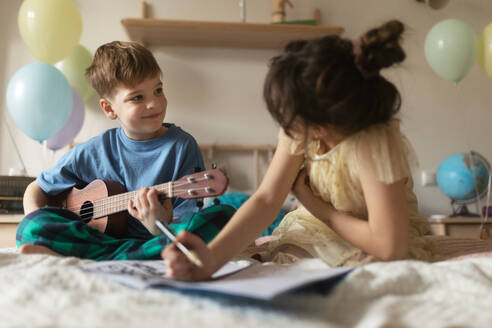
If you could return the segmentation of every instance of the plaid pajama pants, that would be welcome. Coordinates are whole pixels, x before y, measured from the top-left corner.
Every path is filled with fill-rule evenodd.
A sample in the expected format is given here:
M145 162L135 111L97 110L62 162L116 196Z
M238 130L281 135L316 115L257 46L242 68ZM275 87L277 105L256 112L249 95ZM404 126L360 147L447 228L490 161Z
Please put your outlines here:
M104 260L135 260L158 259L163 248L171 242L165 235L157 236L149 240L145 240L126 238L116 238L105 234L83 223L75 213L64 209L53 207L44 207L29 214L20 222L16 234L16 242L18 247L24 244L31 244L44 246L64 256L71 256L99 261ZM199 236L207 243L213 239L234 214L235 209L227 205L217 205L203 209L196 213L185 214L170 225L177 234L182 230L187 230Z

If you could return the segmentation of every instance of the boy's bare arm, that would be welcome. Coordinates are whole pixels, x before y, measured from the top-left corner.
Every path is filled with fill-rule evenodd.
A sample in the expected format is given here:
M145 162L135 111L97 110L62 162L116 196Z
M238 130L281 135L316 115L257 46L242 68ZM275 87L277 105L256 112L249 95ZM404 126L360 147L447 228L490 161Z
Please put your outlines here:
M23 200L24 214L26 215L40 208L48 205L49 201L49 197L39 186L36 181L34 181L28 185L24 194Z

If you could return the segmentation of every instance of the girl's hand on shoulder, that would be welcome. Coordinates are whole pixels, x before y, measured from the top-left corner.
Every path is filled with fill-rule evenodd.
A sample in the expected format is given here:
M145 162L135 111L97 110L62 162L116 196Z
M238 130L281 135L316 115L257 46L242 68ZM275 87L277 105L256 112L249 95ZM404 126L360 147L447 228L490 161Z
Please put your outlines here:
M171 222L173 215L173 206L171 201L168 197L161 203L158 198L158 193L156 189L143 187L138 191L135 199L129 201L128 208L129 213L143 224L152 235L156 236L162 234L155 224L156 219L167 223Z
M181 231L176 238L176 241L178 241L188 248L189 250L194 252L203 264L203 267L199 267L188 259L184 253L179 250L174 242L169 245L162 251L161 256L165 260L166 270L166 276L169 277L181 280L188 280L199 281L209 279L215 270L215 262L212 253L203 240L197 236L187 231Z
M300 203L305 204L309 202L309 200L315 197L310 187L309 182L309 177L305 168L300 170L292 187L292 193L297 199Z

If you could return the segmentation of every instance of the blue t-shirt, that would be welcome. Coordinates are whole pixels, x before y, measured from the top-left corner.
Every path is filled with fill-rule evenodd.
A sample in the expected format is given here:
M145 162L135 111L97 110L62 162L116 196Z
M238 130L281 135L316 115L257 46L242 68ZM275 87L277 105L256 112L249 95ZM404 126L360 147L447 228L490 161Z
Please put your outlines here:
M168 129L165 133L158 137L150 140L138 141L128 138L122 128L111 129L75 147L64 155L55 166L42 172L36 180L41 189L50 195L56 195L72 187L83 188L95 179L115 181L123 185L127 191L137 190L143 187L148 187L167 182L176 180L185 175L194 173L196 168L204 169L203 161L200 150L195 140L192 136L173 124L163 123ZM128 215L127 221L128 229L125 237L146 239L153 237L138 220ZM173 199L174 215L179 216L185 213L197 212L196 200L187 200L179 198Z

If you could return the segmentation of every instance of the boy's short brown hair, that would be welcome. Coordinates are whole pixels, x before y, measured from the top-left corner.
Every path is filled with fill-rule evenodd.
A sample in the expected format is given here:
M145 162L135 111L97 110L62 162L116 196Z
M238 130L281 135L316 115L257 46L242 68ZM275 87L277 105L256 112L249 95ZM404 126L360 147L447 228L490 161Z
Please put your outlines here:
M148 77L153 77L162 72L153 55L148 49L136 42L128 42L114 41L100 46L96 51L92 64L87 69L85 74L91 85L98 93L102 97L112 96L114 89L118 84L122 84L126 86L133 86Z

